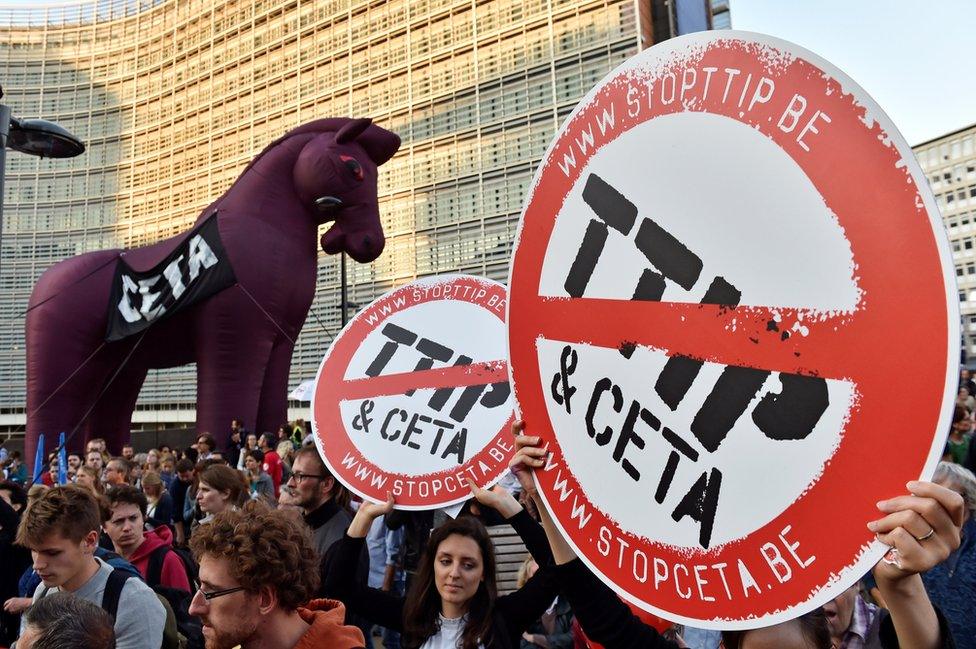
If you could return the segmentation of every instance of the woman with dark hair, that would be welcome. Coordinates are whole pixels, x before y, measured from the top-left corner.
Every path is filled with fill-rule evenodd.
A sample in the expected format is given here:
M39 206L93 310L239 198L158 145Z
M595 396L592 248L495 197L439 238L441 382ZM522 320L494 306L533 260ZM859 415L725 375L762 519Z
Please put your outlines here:
M241 454L245 456L246 477L249 484L249 495L252 500L262 499L273 508L276 504L273 483L271 478L262 468L265 453L255 448Z
M209 522L213 516L229 508L238 508L243 505L248 490L242 475L237 471L224 464L210 464L200 474L195 498L204 517L200 520L200 524Z
M363 503L338 546L334 568L327 577L326 589L353 609L379 625L402 632L401 643L407 649L514 649L518 647L521 635L551 604L556 594L550 574L552 560L543 530L527 514L513 497L503 490L491 491L478 488L468 481L478 502L495 509L514 527L542 567L523 587L513 593L499 597L497 593L495 554L489 534L479 520L466 516L448 522L433 531L406 597L399 597L355 583L354 574L358 558L373 519L392 511L394 503L392 494L386 504Z
M247 454L250 451L258 449L258 437L256 433L248 432L244 440L244 445L239 455L239 459L237 465L238 470L245 471L246 467L245 465Z

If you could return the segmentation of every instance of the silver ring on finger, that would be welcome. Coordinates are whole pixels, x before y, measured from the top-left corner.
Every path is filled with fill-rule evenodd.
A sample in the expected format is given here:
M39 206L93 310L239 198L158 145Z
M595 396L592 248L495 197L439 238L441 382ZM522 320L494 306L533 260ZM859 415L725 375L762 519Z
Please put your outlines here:
M934 528L931 528L928 533L920 537L916 537L917 541L921 542L929 538L934 535L935 531Z

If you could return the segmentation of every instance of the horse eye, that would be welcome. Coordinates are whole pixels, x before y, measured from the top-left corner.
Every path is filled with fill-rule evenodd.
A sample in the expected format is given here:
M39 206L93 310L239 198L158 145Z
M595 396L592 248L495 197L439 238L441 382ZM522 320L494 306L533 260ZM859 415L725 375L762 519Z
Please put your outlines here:
M316 207L319 212L325 214L333 214L343 206L342 200L336 197L328 196L324 196L315 200Z
M361 165L355 158L348 156L340 155L340 159L357 180L362 181L364 178L364 173Z

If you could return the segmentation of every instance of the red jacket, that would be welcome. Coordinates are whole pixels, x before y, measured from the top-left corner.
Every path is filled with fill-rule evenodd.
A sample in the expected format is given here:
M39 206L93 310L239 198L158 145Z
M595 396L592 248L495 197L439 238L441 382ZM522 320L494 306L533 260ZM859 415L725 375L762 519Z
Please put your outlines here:
M364 637L360 629L354 626L344 624L345 608L343 604L337 600L323 599L310 600L307 607L298 609L299 617L312 626L292 649L363 649L365 645Z
M280 494L280 488L282 480L282 465L280 457L275 450L270 450L264 455L263 470L271 477L274 487L275 498L277 499Z
M147 576L150 554L156 549L163 546L172 548L173 536L168 526L164 525L144 533L144 541L127 560L137 568L145 579ZM178 555L173 552L167 552L164 558L159 585L191 592L184 565Z

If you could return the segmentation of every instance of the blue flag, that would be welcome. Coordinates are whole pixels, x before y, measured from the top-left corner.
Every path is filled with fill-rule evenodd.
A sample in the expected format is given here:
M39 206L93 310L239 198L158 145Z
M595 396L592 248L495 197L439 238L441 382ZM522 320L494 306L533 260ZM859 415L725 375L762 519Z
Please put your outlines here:
M40 481L43 470L44 458L44 435L42 432L38 438L37 448L36 450L33 476L32 483L39 483Z
M59 448L58 459L59 463L58 476L58 484L61 485L67 484L68 480L67 475L67 466L65 442L65 432L61 431L59 439Z

